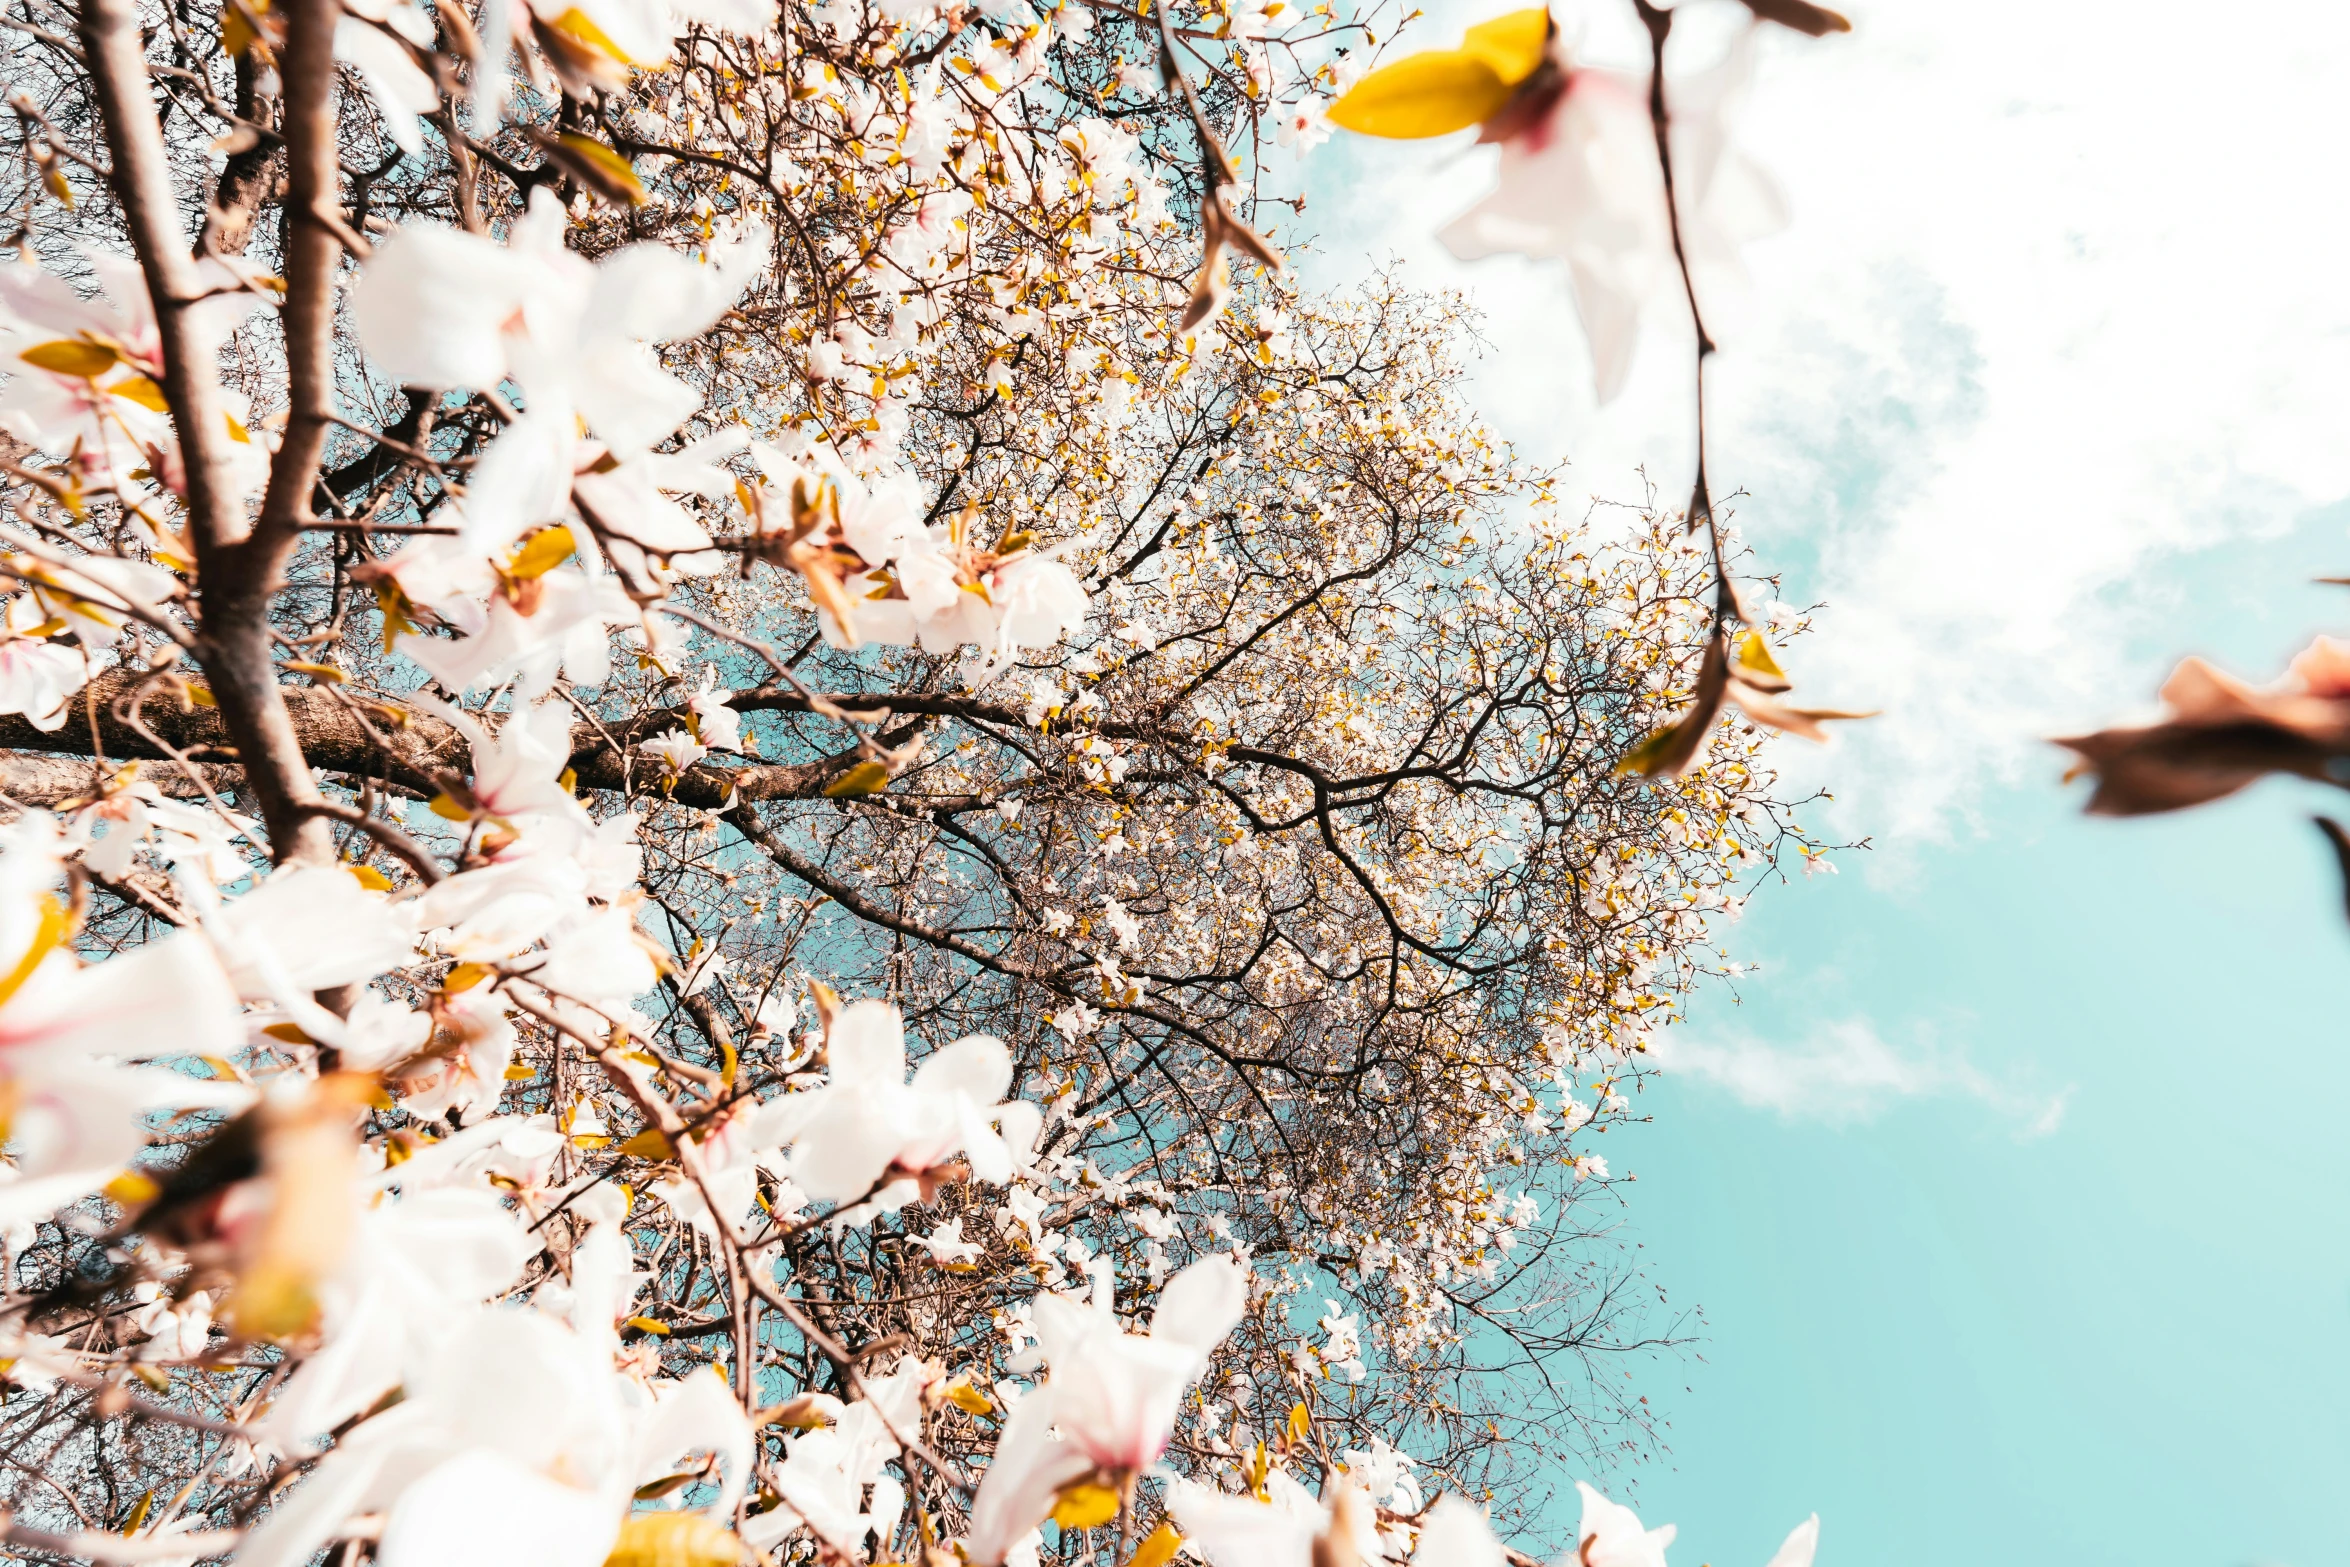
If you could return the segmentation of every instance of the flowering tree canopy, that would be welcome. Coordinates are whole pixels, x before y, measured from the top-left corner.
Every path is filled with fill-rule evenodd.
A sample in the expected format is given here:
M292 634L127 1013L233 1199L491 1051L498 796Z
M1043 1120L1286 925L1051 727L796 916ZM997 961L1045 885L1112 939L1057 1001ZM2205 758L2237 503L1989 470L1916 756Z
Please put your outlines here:
M1341 295L1305 290L1286 264L1259 152L1347 129L1502 141L1501 186L1444 232L1455 251L1561 257L1607 390L1652 294L1700 300L1772 199L1723 134L1744 54L1666 95L1661 9L1647 82L1582 69L1541 10L1483 23L1461 49L1373 64L1388 17L1262 0L1202 4L458 0L8 0L14 262L0 269L0 797L0 1207L9 1547L99 1561L709 1567L741 1562L1501 1563L1563 1485L1558 1465L1641 1449L1652 1417L1606 1357L1670 1342L1609 1239L1601 1133L1632 1115L1647 1038L1725 958L1719 926L1783 859L1817 852L1760 752L1768 729L1817 735L1775 653L1804 620L1752 579L1700 465L1688 507L1577 513L1458 396L1474 325L1463 303L1388 276ZM1586 1487L1574 1544L1585 1565L1661 1563L1670 1536ZM1755 22L1830 32L1832 13L1756 0ZM1810 1563L1816 1520L1772 1564Z

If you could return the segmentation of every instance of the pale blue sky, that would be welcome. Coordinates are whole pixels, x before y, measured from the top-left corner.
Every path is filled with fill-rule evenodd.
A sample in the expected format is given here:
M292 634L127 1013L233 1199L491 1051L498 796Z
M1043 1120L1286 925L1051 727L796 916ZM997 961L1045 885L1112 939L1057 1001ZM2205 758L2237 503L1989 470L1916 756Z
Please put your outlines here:
M1823 828L1878 848L1756 899L1730 945L1762 972L1696 1005L1687 1033L1712 1071L1666 1075L1644 1098L1656 1121L1607 1138L1651 1275L1709 1322L1696 1356L1639 1372L1671 1419L1670 1454L1612 1482L1679 1537L1674 1562L1756 1567L1807 1511L1823 1514L1822 1566L2321 1567L2350 1560L2350 1176L2341 1156L2350 1067L2337 999L2350 975L2350 922L2309 812L2321 792L2276 783L2208 812L2128 824L2084 820L2045 736L2143 712L2172 658L2193 650L2264 679L2315 629L2350 623L2350 603L2308 579L2350 569L2350 291L2342 288L2350 19L2313 3L2230 11L2061 0L1852 4L1853 39L1771 42L1757 80L1745 140L1790 194L1794 226L1750 251L1756 298L1722 363L1715 474L1753 492L1741 521L1793 596L1829 605L1791 662L1807 697L1888 713L1826 753L1786 759L1839 797ZM1686 483L1685 340L1661 313L1617 405L1592 407L1578 331L1555 277L1527 265L1454 266L1427 236L1483 187L1490 153L1337 140L1304 165L1317 282L1398 256L1414 278L1472 289L1496 340L1473 393L1504 432L1544 455L1569 455L1589 492L1633 497L1643 463L1668 495ZM1628 0L1561 0L1560 15L1600 56L1624 48ZM1405 36L1429 47L1508 4L1450 1Z

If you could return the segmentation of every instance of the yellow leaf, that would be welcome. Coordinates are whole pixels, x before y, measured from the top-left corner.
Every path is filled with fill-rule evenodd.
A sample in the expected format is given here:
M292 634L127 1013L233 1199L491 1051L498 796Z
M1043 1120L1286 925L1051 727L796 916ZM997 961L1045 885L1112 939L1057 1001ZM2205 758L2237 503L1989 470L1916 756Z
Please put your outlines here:
M1649 775L1655 772L1663 759L1672 749L1681 736L1683 724L1675 724L1651 733L1629 752L1618 765L1618 773Z
M231 57L242 56L258 39L258 33L236 5L230 4L224 7L225 12L222 23L221 40L224 51Z
M490 976L491 970L487 965L467 962L458 964L452 968L442 982L442 989L445 993L454 994L470 989Z
M266 1036L288 1043L300 1045L309 1045L317 1043L299 1025L289 1022L268 1025L261 1030Z
M630 1156L650 1160L667 1160L675 1157L675 1150L668 1138L658 1128L646 1128L619 1144L619 1151Z
M1540 66L1546 53L1551 30L1550 16L1546 7L1535 7L1506 14L1466 29L1462 52L1486 60L1503 82L1513 86L1530 78Z
M126 1536L134 1536L152 1512L154 1501L154 1491L150 1488L143 1493L120 1532Z
M733 1567L751 1557L740 1539L721 1523L698 1511L656 1511L631 1514L623 1523L616 1542L606 1560L605 1567Z
M824 1429L832 1423L815 1395L803 1393L782 1404L761 1409L753 1418L753 1426L761 1428L771 1425L781 1425L790 1430L806 1431Z
M524 1063L516 1062L509 1065L502 1074L504 1081L529 1081L534 1079L536 1075L535 1069Z
M646 1316L638 1315L626 1319L626 1325L655 1336L669 1336L671 1329L667 1324L657 1319Z
M448 820L463 822L471 820L472 813L447 792L438 794L429 802L428 809L435 815Z
M1310 1411L1302 1401L1293 1406L1287 1421L1287 1433L1292 1444L1302 1443L1310 1433L1311 1427Z
M1395 139L1416 139L1445 135L1479 123L1497 113L1511 98L1513 89L1484 57L1458 50L1422 52L1372 72L1333 105L1327 115L1332 123L1359 133Z
M184 687L188 700L197 707L217 707L217 700L206 686L192 682L185 682Z
M866 761L858 764L826 787L823 792L826 797L837 798L869 795L879 791L889 782L889 773L885 764L875 761Z
M1757 632L1749 630L1740 641L1737 662L1743 668L1783 681L1788 679L1784 671L1777 663L1765 639Z
M287 661L282 668L311 677L316 682L322 684L340 684L348 680L348 675L336 666L308 661Z
M647 201L646 191L629 161L618 152L591 137L571 132L541 138L540 145L548 159L604 200L635 206Z
M118 351L112 346L83 339L60 339L34 345L19 352L18 357L25 364L56 374L88 378L100 375L120 361Z
M159 413L169 413L169 405L161 388L152 378L141 375L134 375L113 383L104 388L111 395L120 397Z
M568 526L556 525L539 530L525 540L506 566L505 575L514 580L527 580L541 577L570 558L575 550L575 542Z
M61 169L53 163L44 170L43 181L47 191L71 211L76 205L71 186Z
M968 1377L960 1376L950 1381L945 1390L945 1397L957 1407L975 1416L991 1415L995 1410L991 1400L970 1383Z
M363 887L373 891L388 893L393 890L392 883L381 871L363 864L349 864L343 868Z
M1126 1567L1166 1567L1180 1548L1184 1538L1171 1523L1163 1522L1144 1540Z
M144 1173L134 1169L125 1171L112 1179L101 1189L104 1196L127 1207L151 1201L161 1190L156 1182Z
M66 942L72 933L72 920L67 907L52 894L43 893L35 929L26 949L7 973L0 977L0 1004L4 1004L18 992L49 956Z
M376 582L374 591L383 622L383 646L386 653L392 653L397 636L419 629L408 612L413 607L395 580L385 576Z
M578 42L622 64L636 64L587 14L576 6L567 9L549 24Z
M1094 1528L1109 1522L1117 1516L1120 1504L1119 1492L1090 1480L1083 1480L1061 1491L1050 1518L1062 1530Z

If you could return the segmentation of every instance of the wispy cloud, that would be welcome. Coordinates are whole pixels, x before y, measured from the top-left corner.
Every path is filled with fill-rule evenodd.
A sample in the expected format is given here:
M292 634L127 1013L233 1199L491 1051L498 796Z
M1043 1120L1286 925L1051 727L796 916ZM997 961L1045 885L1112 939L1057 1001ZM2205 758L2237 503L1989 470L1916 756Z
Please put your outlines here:
M1847 1019L1824 1024L1797 1043L1775 1043L1744 1033L1702 1033L1685 1027L1664 1031L1652 1041L1651 1052L1666 1075L1708 1083L1750 1106L1773 1111L1784 1117L1842 1123L1869 1120L1902 1101L1932 1098L1970 1099L1982 1104L2023 1138L2046 1136L2059 1128L2072 1089L2047 1094L1985 1072L1964 1055L1925 1038L1905 1048L1890 1043L1865 1019Z
M1766 565L1789 568L1789 593L1830 607L1794 660L1807 697L1886 712L1820 757L1783 745L1783 760L1836 787L1843 829L1899 851L1961 827L1986 786L2012 779L2053 788L2058 764L2042 738L2139 706L2176 652L2155 581L2195 550L2285 528L2350 490L2350 381L2339 374L2350 318L2338 264L2350 211L2324 193L2322 149L2350 141L2350 102L2326 77L2350 48L2350 11L2294 0L2260 28L2138 26L2108 8L1999 0L1963 7L1885 0L1845 39L1767 39L1745 141L1789 188L1793 227L1752 249L1753 301L1716 366L1715 480L1752 491L1741 520ZM1312 216L1333 272L1401 254L1414 280L1465 287L1489 314L1494 350L1471 393L1504 430L1531 448L1575 459L1574 488L1631 499L1643 463L1669 501L1687 481L1687 333L1661 299L1621 399L1594 409L1579 335L1557 271L1521 263L1453 264L1427 237L1483 186L1489 153L1341 141L1315 154ZM1638 59L1626 6L1560 0L1561 20L1599 54ZM1452 0L1419 25L1430 39L1499 5Z

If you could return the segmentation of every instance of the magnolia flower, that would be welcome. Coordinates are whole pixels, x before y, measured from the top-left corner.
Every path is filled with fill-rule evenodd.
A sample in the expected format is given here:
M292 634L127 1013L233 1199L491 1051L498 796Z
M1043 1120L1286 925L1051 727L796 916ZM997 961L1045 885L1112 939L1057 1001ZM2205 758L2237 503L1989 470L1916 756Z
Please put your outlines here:
M1286 1473L1277 1470L1267 1476L1265 1500L1230 1496L1184 1480L1169 1487L1168 1512L1212 1567L1321 1567L1330 1561L1377 1562L1387 1557L1374 1510L1363 1488L1351 1474L1330 1485L1326 1507ZM1430 1513L1415 1560L1431 1567L1501 1567L1504 1558L1477 1510L1446 1495Z
M411 704L443 719L468 739L473 762L469 804L477 814L509 821L533 816L552 817L577 825L584 822L584 810L560 779L571 756L571 719L568 707L559 701L540 704L509 715L494 735L471 713L421 692L411 695Z
M0 367L9 373L0 395L0 428L59 459L72 459L78 484L123 488L133 471L149 466L169 480L179 478L176 439L161 388L162 350L144 274L131 258L85 248L83 258L102 286L99 297L83 300L64 280L25 260L0 269ZM262 300L215 260L197 263L205 298L191 309L192 322L207 346L215 344ZM257 486L266 477L268 454L235 417L227 415L239 477Z
M247 1539L235 1558L241 1567L300 1567L356 1512L385 1514L376 1557L386 1567L600 1567L620 1539L636 1485L665 1474L689 1449L714 1452L726 1470L708 1515L730 1514L747 1475L752 1440L739 1406L719 1379L704 1373L666 1384L649 1402L635 1382L613 1370L608 1335L583 1334L535 1311L476 1308L456 1316L405 1386L406 1399L355 1427Z
M709 748L684 731L674 730L654 738L641 741L638 748L659 763L665 780L674 781L709 754Z
M979 1243L967 1241L963 1238L961 1217L944 1221L928 1234L917 1238L919 1243L928 1253L934 1262L947 1267L967 1266L974 1259L984 1254L985 1247Z
M306 1442L370 1408L409 1377L420 1373L443 1336L473 1308L512 1287L537 1245L497 1195L482 1186L424 1189L427 1167L396 1166L388 1173L406 1188L404 1197L360 1209L355 1235L338 1268L315 1285L320 1307L318 1345L294 1370L260 1422L262 1434L289 1446ZM449 1146L496 1135L505 1123L491 1122L427 1149L446 1163Z
M997 1567L1013 1544L1081 1485L1108 1491L1113 1506L1122 1486L1156 1462L1169 1439L1182 1395L1246 1310L1247 1276L1227 1257L1211 1257L1192 1264L1167 1281L1147 1335L1124 1333L1102 1290L1093 1305L1046 1293L1033 1301L1035 1333L1049 1366L1051 1378L1014 1407L974 1502L968 1555L980 1567Z
M236 994L202 933L184 931L97 964L84 964L71 948L72 923L52 889L62 878L65 844L52 818L35 810L0 832L0 1092L9 1104L7 1135L15 1177L0 1188L0 1225L40 1218L106 1184L149 1141L143 1117L165 1108L242 1108L253 1094L239 1083L203 1082L176 1072L116 1064L165 1056L232 1056L245 1041Z
M1578 1559L1590 1567L1667 1567L1665 1551L1677 1535L1676 1527L1669 1524L1652 1531L1644 1528L1634 1510L1605 1498L1587 1483L1576 1483L1584 1506L1577 1532Z
M22 714L38 729L50 733L62 727L68 718L70 698L89 680L90 668L86 655L57 643L19 632L17 606L33 607L30 598L20 597L9 600L8 627L0 632L0 713Z
M695 737L709 750L743 751L741 714L728 705L735 693L716 685L716 672L714 666L706 666L699 691L690 699L689 706L695 718Z
M1569 57L1545 8L1513 12L1469 29L1461 49L1418 54L1369 73L1330 109L1330 120L1350 130L1387 137L1428 138L1479 124L1481 140L1501 143L1497 190L1441 231L1438 237L1463 261L1512 252L1564 261L1591 350L1600 399L1612 399L1627 377L1641 307L1674 270L1673 231L1649 108L1647 80L1578 65ZM1738 247L1784 223L1783 203L1767 177L1730 146L1726 123L1751 71L1750 30L1715 69L1672 87L1669 137L1682 240L1701 302L1712 303L1721 283L1741 276Z
M757 33L772 25L778 12L774 0L487 0L482 13L482 39L477 68L482 74L475 88L475 118L478 125L494 125L508 93L507 62L518 32L526 32L575 97L590 98L596 89L614 89L626 85L631 68L658 68L671 58L675 39L691 22L738 33Z
M774 1474L782 1505L747 1522L743 1539L759 1549L770 1550L803 1527L818 1537L829 1551L860 1557L868 1534L888 1541L905 1502L902 1486L882 1471L901 1451L900 1433L911 1435L920 1429L923 1391L931 1375L920 1361L908 1356L887 1376L866 1379L868 1397L847 1405L824 1393L807 1396L808 1413L826 1424L789 1438L789 1456Z
M560 202L542 188L504 247L482 237L429 224L408 224L378 248L351 294L351 310L363 344L387 373L408 385L481 389L511 378L523 388L537 430L569 431L575 413L622 460L647 452L699 406L700 393L660 367L647 345L701 334L733 303L765 261L763 232L713 247L706 263L651 242L627 246L593 262L564 246L566 219Z
M713 247L706 264L654 243L625 247L594 263L565 247L562 204L542 189L506 244L429 224L408 224L376 251L350 298L361 341L387 372L408 385L491 389L511 377L524 391L527 411L484 452L461 510L460 536L405 555L390 570L405 592L430 593L430 578L462 590L475 564L501 553L537 524L560 520L574 498L612 547L643 553L707 551L709 537L659 494L666 469L645 466L650 450L700 405L700 393L661 367L646 344L702 333L731 305L763 262L764 231ZM534 631L511 622L531 617L515 593L506 636L527 646L473 650L466 684L560 633L570 637L605 606L589 580L572 587L564 615ZM586 15L573 7L552 26ZM565 657L594 655L566 644ZM601 641L601 625L585 625L586 633Z
M1012 1074L1011 1054L1001 1042L988 1036L970 1036L934 1052L907 1081L903 1029L899 1011L885 1002L870 1000L853 1003L832 1015L824 1038L830 1081L816 1090L768 1102L755 1143L793 1145L792 1178L813 1200L843 1202L863 1197L892 1175L902 1178L875 1198L885 1210L904 1205L959 1152L968 1160L973 1177L995 1183L1008 1182L1042 1126L1038 1111L1024 1101L1002 1102Z
M506 1088L505 1073L513 1061L517 1033L494 992L473 988L442 1000L440 1024L449 1048L421 1058L396 1080L402 1110L416 1118L470 1120L494 1111Z
M419 117L438 111L441 97L432 77L418 65L402 42L429 50L436 36L433 20L411 0L379 4L350 6L336 21L334 51L337 60L352 67L374 102L385 130L406 156L417 156L425 148Z

